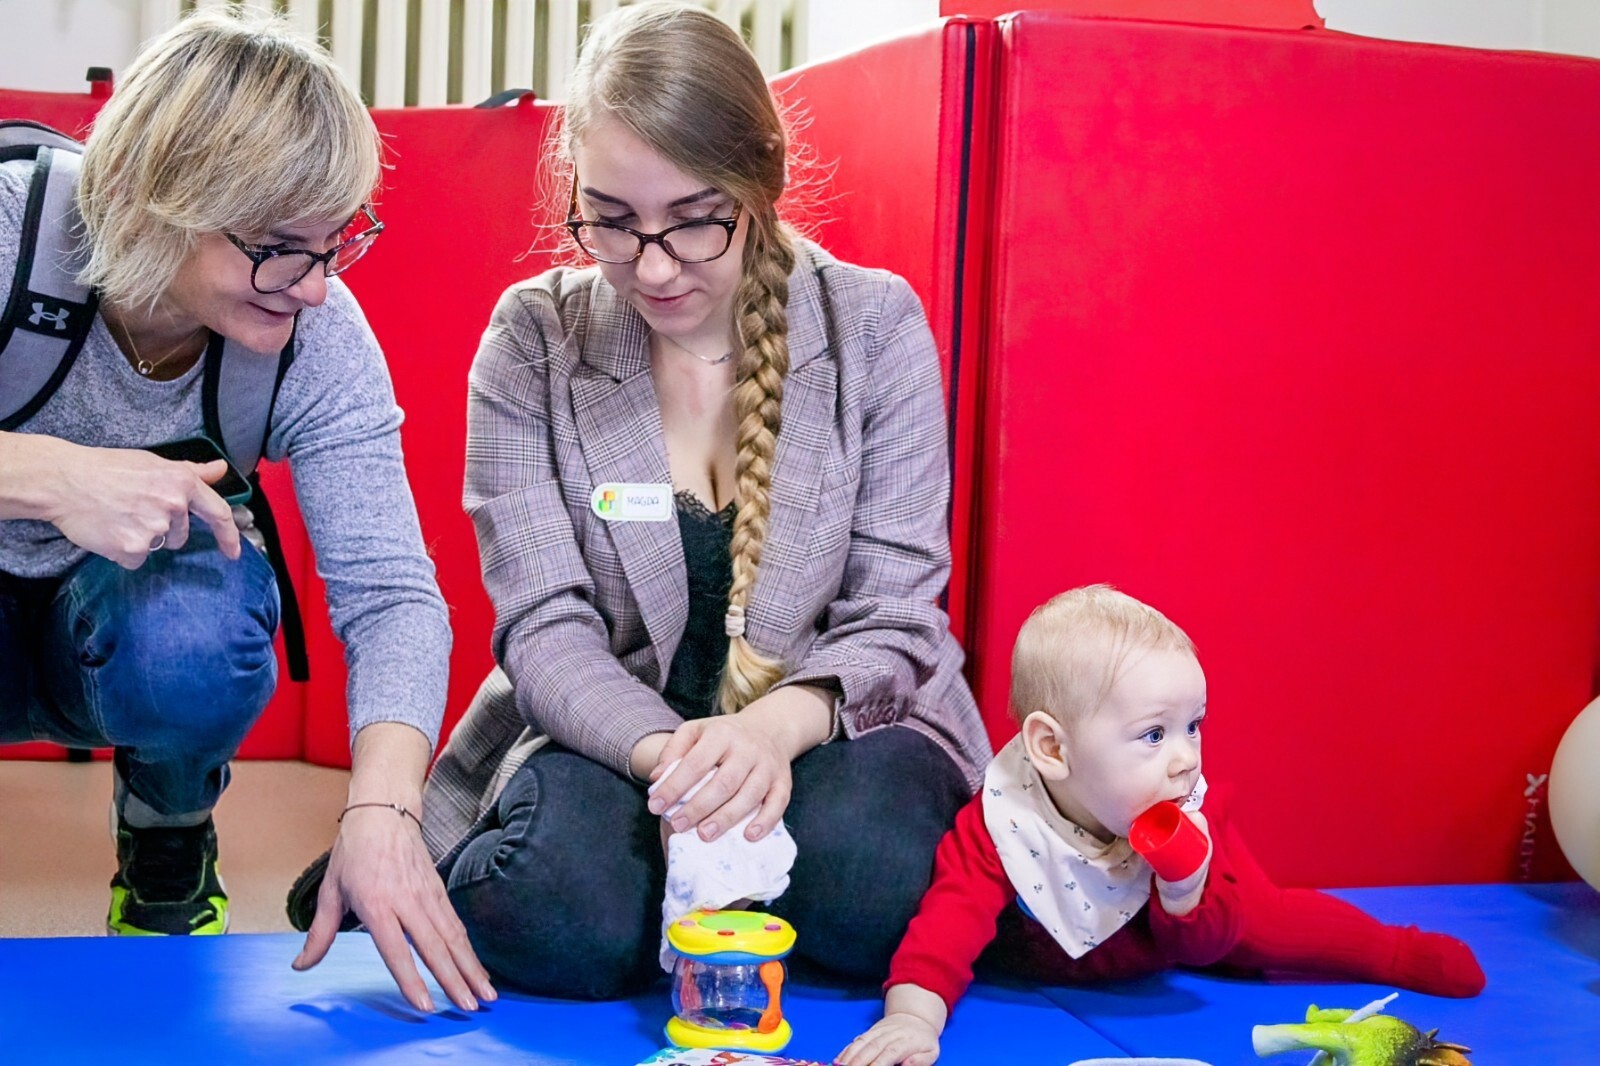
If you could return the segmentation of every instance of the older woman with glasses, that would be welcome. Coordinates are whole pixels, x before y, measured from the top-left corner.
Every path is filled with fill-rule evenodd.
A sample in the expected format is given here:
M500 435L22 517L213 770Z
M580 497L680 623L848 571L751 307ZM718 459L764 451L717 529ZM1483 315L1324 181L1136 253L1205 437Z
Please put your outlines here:
M498 614L492 644L498 663L429 778L425 829L479 955L498 979L539 994L609 998L657 978L666 864L660 832L758 844L784 824L798 849L785 892L768 907L798 928L800 956L845 975L880 979L929 879L936 842L971 792L990 752L938 597L948 577L946 433L939 360L918 299L902 279L838 262L779 221L788 143L771 93L738 33L700 7L647 3L623 8L590 29L568 98L561 149L572 177L567 228L592 268L551 270L504 293L471 371L465 504L477 527L484 578Z
M270 407L261 410L259 453L289 462L338 635L347 647L354 769L315 924L296 966L316 963L348 908L365 924L408 999L425 1008L430 998L411 958L413 944L455 1004L470 1009L493 994L421 841L421 784L442 717L451 634L404 473L393 390L375 339L339 274L369 250L382 227L368 203L380 176L379 137L359 97L326 55L277 22L201 13L149 44L99 115L68 194L38 198L35 161L0 164L0 278L9 280L30 260L33 278L64 248L91 319L47 391L0 426L0 722L0 742L38 739L114 749L117 858L108 925L113 934L223 933L229 923L211 811L227 781L227 764L275 689L280 593L257 531L258 501L230 507L226 460L201 461L216 411L243 403L230 384L265 369ZM24 284L43 335L69 314ZM54 150L51 167L76 162L76 150Z

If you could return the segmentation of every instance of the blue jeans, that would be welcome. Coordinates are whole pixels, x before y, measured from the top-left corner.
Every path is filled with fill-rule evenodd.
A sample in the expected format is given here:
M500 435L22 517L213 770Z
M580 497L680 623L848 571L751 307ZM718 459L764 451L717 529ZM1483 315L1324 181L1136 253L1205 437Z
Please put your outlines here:
M549 746L534 754L508 783L485 830L468 844L445 875L449 894L480 958L498 981L525 991L557 997L607 999L632 994L662 977L658 957L665 872L658 818L648 813L643 787L570 750ZM793 798L783 818L799 849L788 892L762 909L788 919L799 931L795 955L836 975L879 982L931 879L935 848L969 794L953 761L931 740L908 728L892 727L813 749L793 764Z
M0 743L47 740L75 747L112 747L119 784L118 807L138 825L185 825L204 819L227 782L227 764L275 691L277 664L272 644L279 617L278 591L270 564L247 542L238 561L226 560L208 531L196 528L182 550L153 552L143 567L130 571L92 554L59 579L24 579L0 573Z

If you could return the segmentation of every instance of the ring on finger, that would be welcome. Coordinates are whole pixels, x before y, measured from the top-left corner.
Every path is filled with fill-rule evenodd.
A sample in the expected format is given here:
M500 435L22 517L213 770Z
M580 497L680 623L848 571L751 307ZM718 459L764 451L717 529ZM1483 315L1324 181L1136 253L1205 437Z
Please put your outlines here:
M150 545L149 551L153 553L162 550L166 543L167 537L164 532L156 538Z

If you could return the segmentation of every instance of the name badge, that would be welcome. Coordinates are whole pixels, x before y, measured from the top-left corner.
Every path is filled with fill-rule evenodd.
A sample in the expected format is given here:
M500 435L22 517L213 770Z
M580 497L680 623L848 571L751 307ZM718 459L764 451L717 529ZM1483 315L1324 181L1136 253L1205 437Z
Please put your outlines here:
M672 520L673 500L671 485L664 484L607 483L595 488L591 496L591 508L597 516L607 521L629 521L662 522Z

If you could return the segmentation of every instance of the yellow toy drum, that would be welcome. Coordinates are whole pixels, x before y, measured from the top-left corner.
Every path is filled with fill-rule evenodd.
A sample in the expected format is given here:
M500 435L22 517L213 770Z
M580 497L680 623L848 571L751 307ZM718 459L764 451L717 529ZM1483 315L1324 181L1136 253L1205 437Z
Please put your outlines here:
M677 954L672 976L673 1017L666 1026L667 1040L679 1047L729 1049L777 1052L787 1045L793 1032L782 1014L781 995L786 971L782 960L792 950L796 937L794 927L781 919L753 911L696 910L671 923L666 940Z

